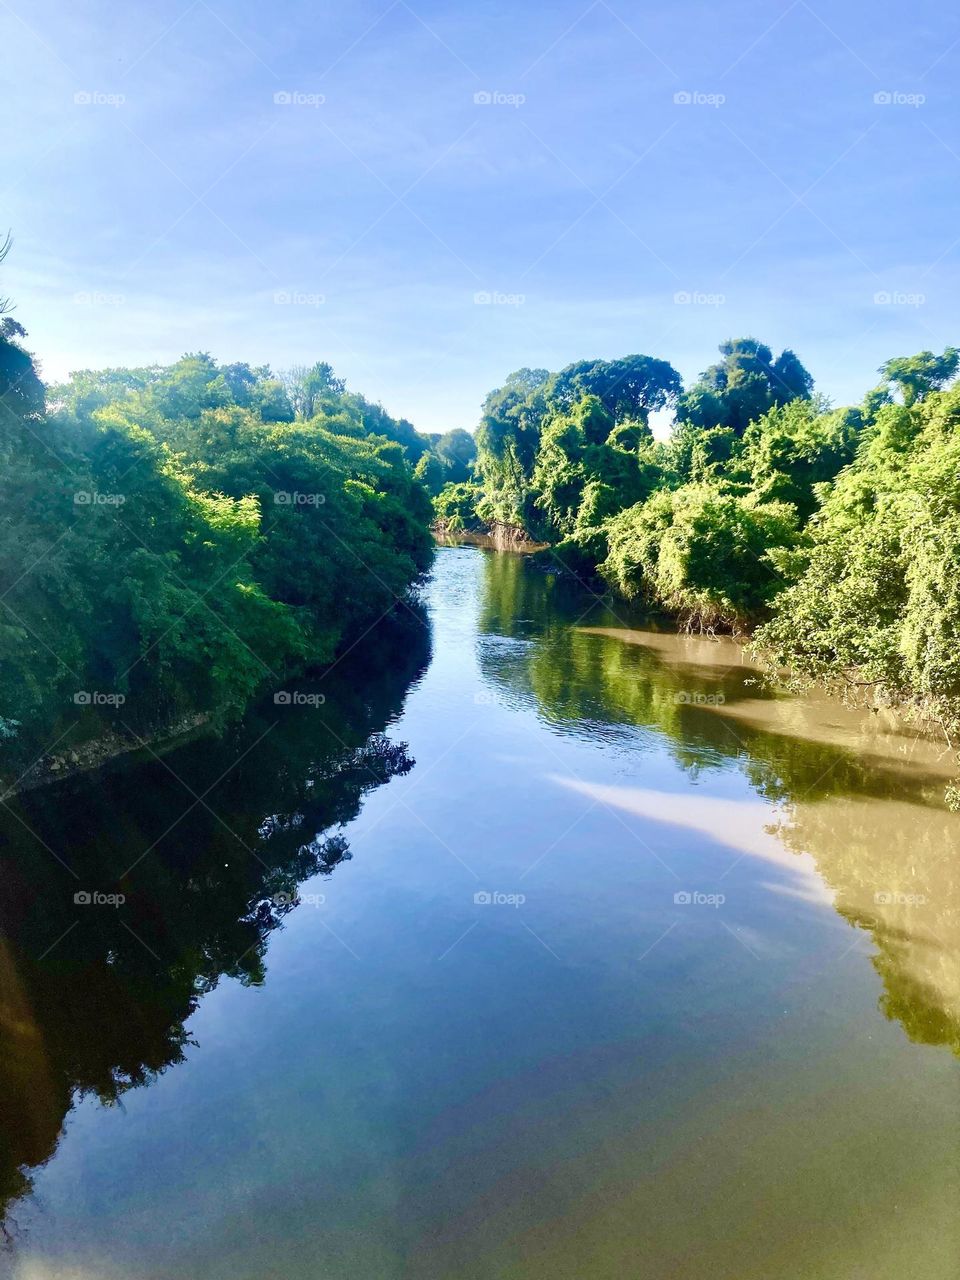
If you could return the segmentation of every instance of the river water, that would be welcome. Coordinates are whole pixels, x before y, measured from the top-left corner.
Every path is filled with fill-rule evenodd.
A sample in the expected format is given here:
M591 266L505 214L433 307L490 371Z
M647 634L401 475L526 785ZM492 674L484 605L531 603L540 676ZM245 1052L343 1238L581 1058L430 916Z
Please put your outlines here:
M771 690L731 642L675 637L533 569L517 554L442 547L425 597L429 626L413 616L278 704L270 697L224 737L11 800L0 829L0 1180L6 1235L0 1271L21 1280L262 1280L534 1280L904 1280L957 1280L960 1264L960 820L942 805L953 759L876 715Z

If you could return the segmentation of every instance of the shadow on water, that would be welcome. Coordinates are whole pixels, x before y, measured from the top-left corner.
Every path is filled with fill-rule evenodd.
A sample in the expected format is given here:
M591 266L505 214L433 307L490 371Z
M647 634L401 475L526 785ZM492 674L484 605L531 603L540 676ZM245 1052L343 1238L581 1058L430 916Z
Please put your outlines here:
M711 833L749 855L781 862L807 854L819 880L817 891L856 929L866 931L876 949L871 961L885 984L880 1006L916 1042L960 1049L960 818L944 807L944 787L955 771L954 755L883 715L849 709L826 697L795 698L775 689L735 642L680 636L506 555L488 556L478 656L484 676L506 701L529 706L557 734L622 745L633 760L646 749L667 753L692 782L735 771L747 780L757 802L709 801L687 791L682 797L630 787L598 787L569 783L598 801L661 821Z
M227 976L247 985L263 982L269 936L297 904L297 885L318 873L328 875L351 854L339 828L356 817L366 793L414 767L405 746L384 736L429 660L430 640L425 618L410 617L384 625L324 678L298 682L299 704L278 705L269 696L219 739L194 741L164 757L104 770L96 778L80 777L15 798L0 818L0 1212L15 1235L14 1202L31 1190L31 1170L50 1159L57 1147L65 1116L79 1099L90 1094L109 1105L183 1059L190 1042L186 1024L201 998ZM88 900L95 894L124 896L122 906Z

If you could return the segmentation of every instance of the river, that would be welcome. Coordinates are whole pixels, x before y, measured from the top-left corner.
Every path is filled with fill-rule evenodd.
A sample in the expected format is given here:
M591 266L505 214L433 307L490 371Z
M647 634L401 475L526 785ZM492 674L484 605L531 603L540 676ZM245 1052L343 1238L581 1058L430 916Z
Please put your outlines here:
M444 546L425 594L425 610L361 646L321 680L296 682L222 737L9 799L0 828L0 1196L6 1225L0 1272L20 1280L316 1280L904 1280L956 1280L960 1267L960 824L942 802L953 758L881 716L771 689L733 642L674 636L533 568L520 555Z

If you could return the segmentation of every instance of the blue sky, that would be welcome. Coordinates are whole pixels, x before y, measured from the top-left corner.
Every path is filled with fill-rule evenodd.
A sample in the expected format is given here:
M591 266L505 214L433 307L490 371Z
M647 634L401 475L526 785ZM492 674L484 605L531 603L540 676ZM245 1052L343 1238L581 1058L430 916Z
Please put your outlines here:
M191 0L68 3L58 0L0 0L4 162L0 222L16 239L1 279L49 379L75 368L168 361L192 349L276 367L327 358L351 384L427 431L475 424L483 395L520 365L559 368L573 359L641 352L670 359L687 379L707 365L723 337L748 334L795 349L836 402L860 398L884 358L957 341L960 154L960 12L942 4L787 0L762 3L490 3Z

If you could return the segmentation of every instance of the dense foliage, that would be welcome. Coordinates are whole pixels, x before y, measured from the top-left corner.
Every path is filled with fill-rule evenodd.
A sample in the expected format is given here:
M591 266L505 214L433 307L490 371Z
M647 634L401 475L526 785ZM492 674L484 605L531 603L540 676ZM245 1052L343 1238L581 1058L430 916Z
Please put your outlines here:
M428 521L447 531L494 529L548 544L544 557L602 588L669 612L692 628L753 631L770 656L800 677L832 679L935 715L951 735L960 729L960 660L956 659L960 541L958 349L890 359L860 406L835 408L814 392L812 377L796 355L745 337L721 343L718 359L686 389L670 363L648 355L576 362L559 371L521 368L486 398L476 436L459 429L428 437L348 389L325 362L283 373L191 353L170 367L81 371L46 393L16 321L0 318L0 459L4 465L0 538L0 737L12 745L53 733L79 694L121 699L130 724L162 724L183 714L242 705L260 683L296 665L324 664L404 594L429 561ZM654 438L650 415L666 411L674 420L668 439Z
M915 702L938 719L952 737L960 726L960 390L931 391L909 397L910 403L884 405L863 434L855 462L839 474L809 524L810 535L799 572L779 596L775 615L759 633L759 640L795 670L813 677L841 676L857 686L876 688L884 698Z
M24 330L7 316L0 327L0 687L0 732L12 761L46 747L80 716L90 737L102 729L104 719L140 730L201 712L219 712L242 705L263 681L277 681L291 668L325 663L404 596L431 559L430 501L413 468L428 451L430 442L343 386L325 364L278 379L266 368L220 364L206 353L188 355L169 367L78 372L47 394L23 343Z
M814 392L812 378L792 351L778 354L751 338L723 342L719 359L685 392L675 371L663 362L639 354L614 361L579 362L556 374L526 368L514 374L485 401L472 483L443 489L434 506L458 527L507 525L549 544L541 559L564 566L596 586L671 612L689 626L742 633L757 628L760 646L796 674L873 690L879 700L916 704L937 717L951 735L960 730L960 392L950 389L960 365L957 349L891 359L880 370L882 380L857 407L833 408ZM648 424L651 410L673 409L670 438L656 441Z

